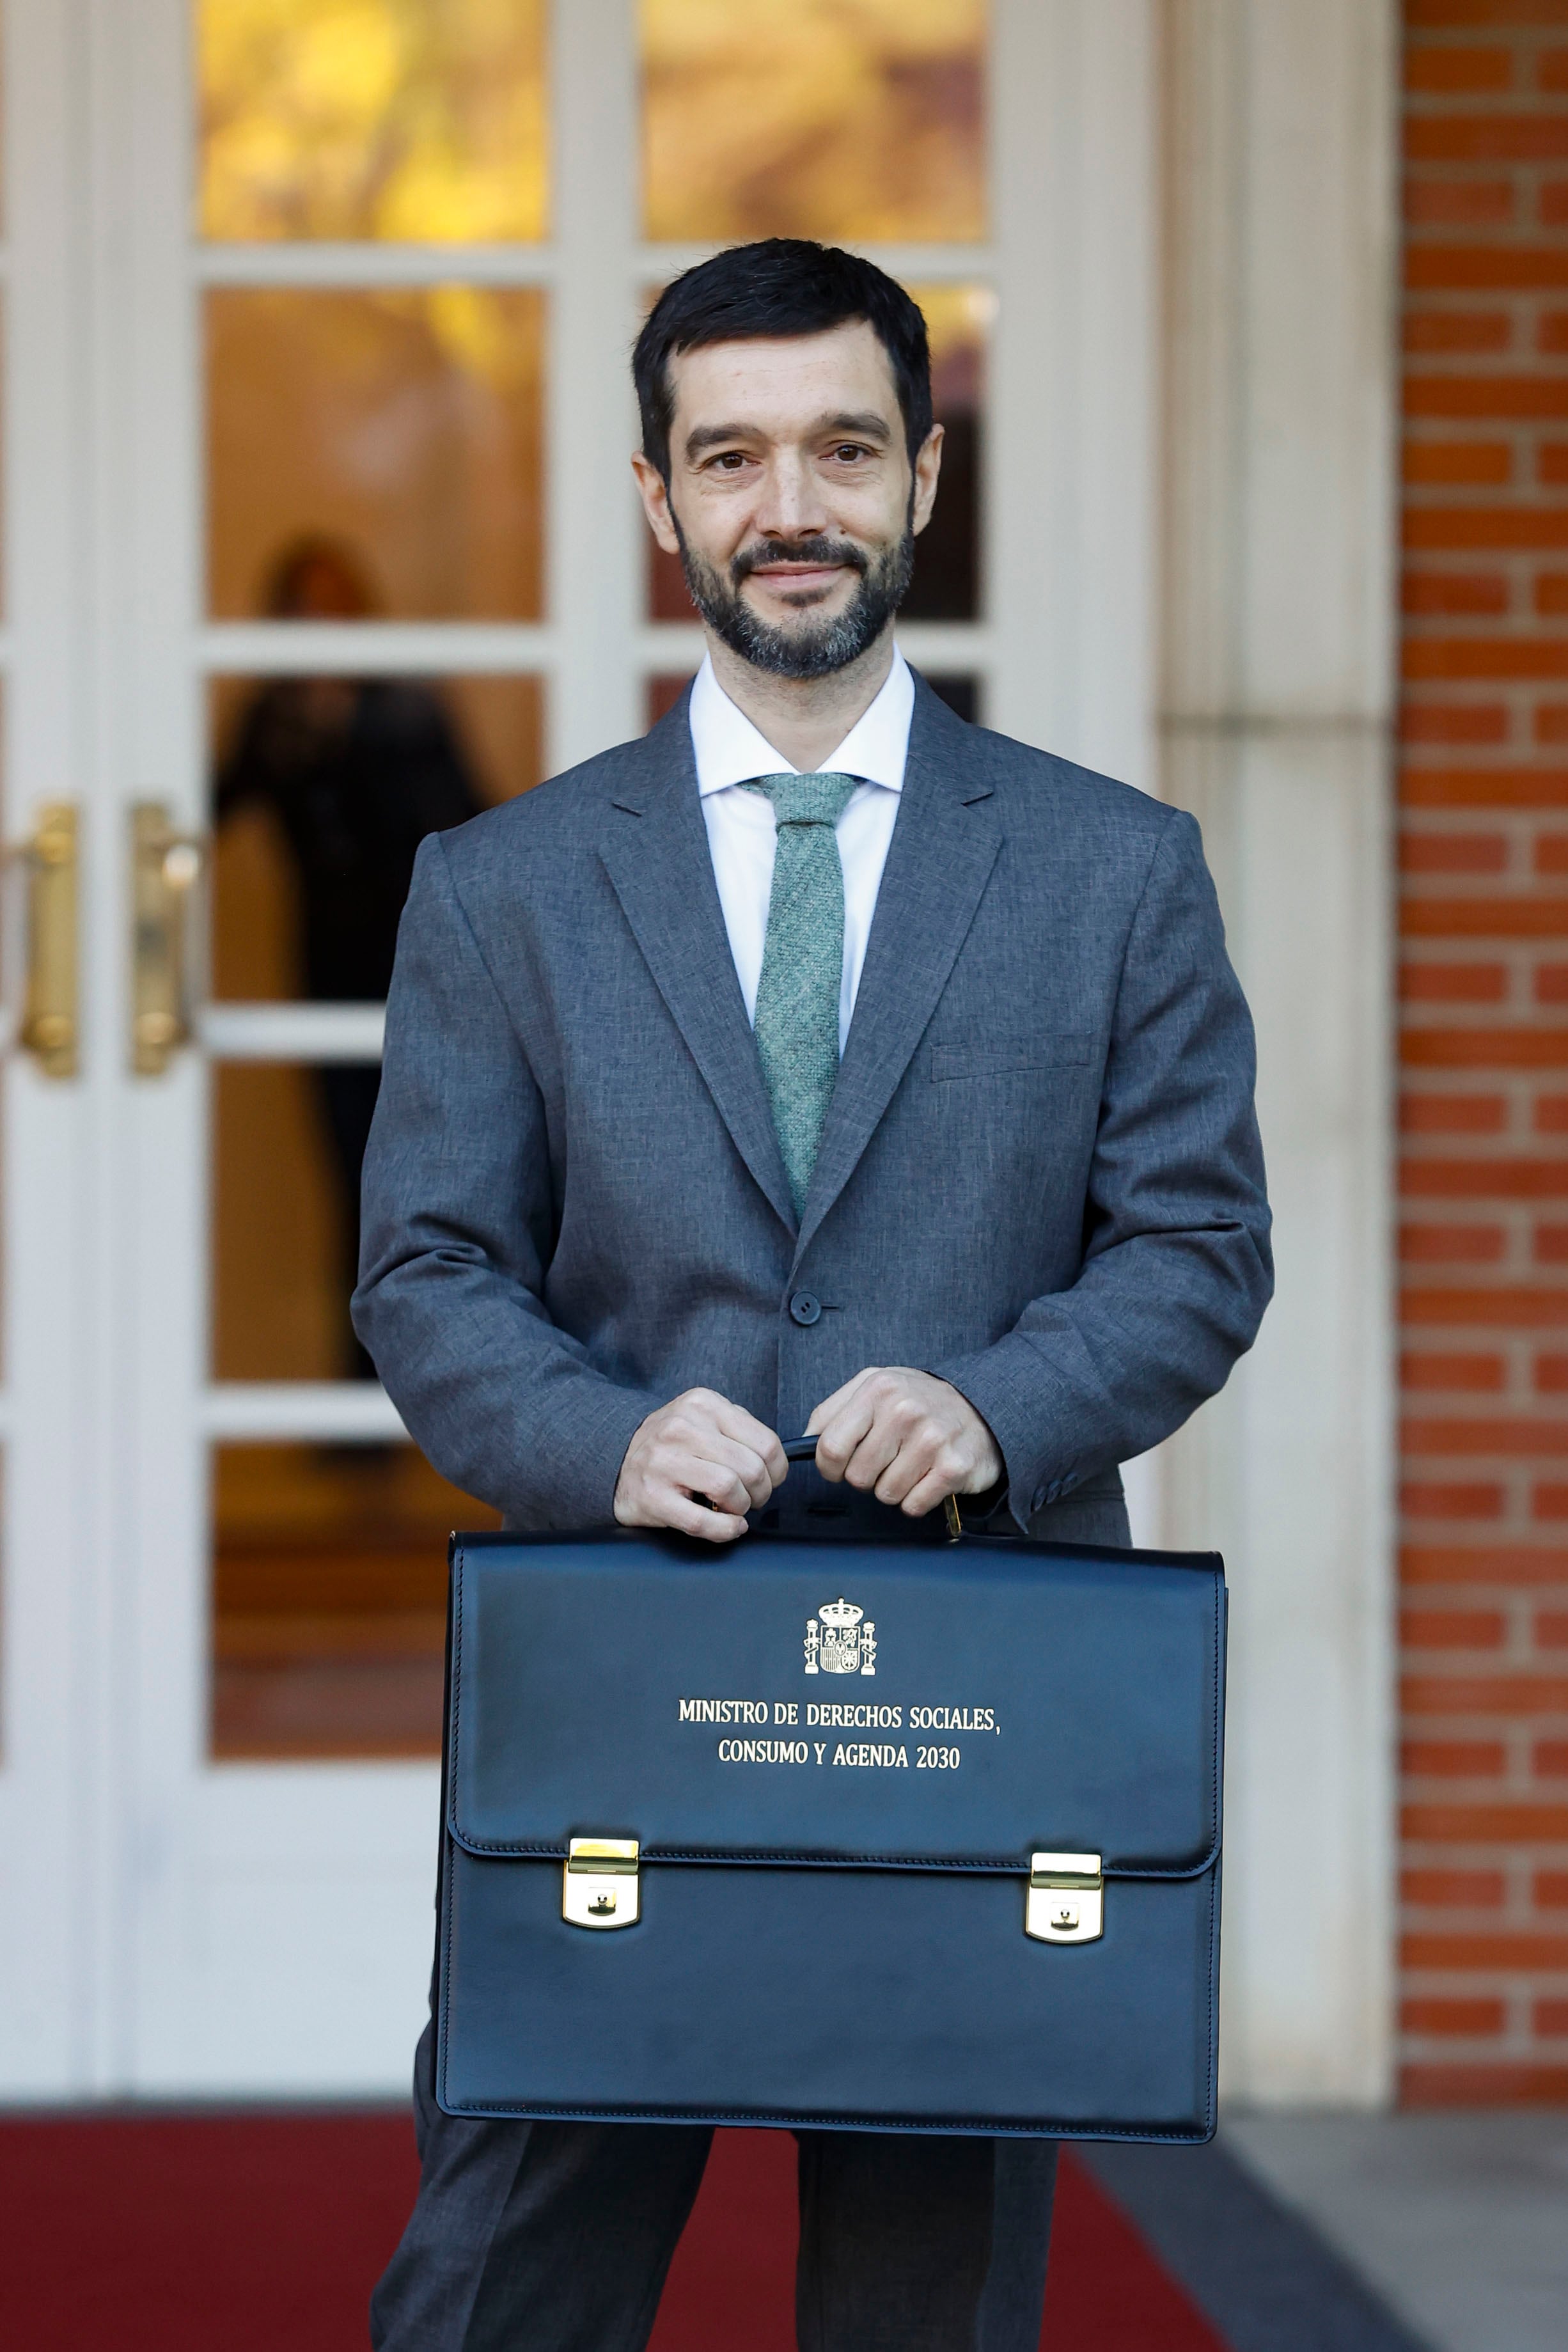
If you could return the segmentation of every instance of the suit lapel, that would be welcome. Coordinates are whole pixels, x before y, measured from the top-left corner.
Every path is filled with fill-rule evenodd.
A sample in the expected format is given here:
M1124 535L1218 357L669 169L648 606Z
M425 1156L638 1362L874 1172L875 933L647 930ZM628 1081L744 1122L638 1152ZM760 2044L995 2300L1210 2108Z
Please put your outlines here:
M980 746L984 740L953 717L919 679L900 804L881 882L850 1028L800 1230L797 1260L854 1171L933 1013L982 898L1001 844L1000 827L986 803L992 790Z
M684 698L639 748L639 763L614 791L601 845L604 863L645 961L745 1164L781 1219L793 1233L796 1219L723 920L699 798Z

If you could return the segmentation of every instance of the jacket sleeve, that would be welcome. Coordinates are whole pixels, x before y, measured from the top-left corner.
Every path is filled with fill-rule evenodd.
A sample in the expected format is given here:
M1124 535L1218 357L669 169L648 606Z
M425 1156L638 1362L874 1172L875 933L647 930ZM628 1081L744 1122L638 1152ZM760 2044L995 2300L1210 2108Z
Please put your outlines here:
M1157 843L1123 954L1089 1181L1082 1268L1069 1289L1034 1299L999 1342L966 1359L931 1368L963 1393L988 1422L1005 1457L1010 1511L1020 1525L1093 1476L1157 1444L1224 1384L1234 1360L1251 1345L1273 1286L1261 1147L1254 1111L1255 1047L1250 1015L1226 954L1219 909L1194 819L1173 811Z
M388 1006L382 1083L363 1171L361 1266L353 1321L411 1433L440 1473L524 1528L571 1528L609 1525L619 1466L636 1428L661 1399L610 1382L588 1366L581 1345L552 1323L542 1296L554 1237L554 1207L543 1097L456 891L440 835L421 844L401 925Z

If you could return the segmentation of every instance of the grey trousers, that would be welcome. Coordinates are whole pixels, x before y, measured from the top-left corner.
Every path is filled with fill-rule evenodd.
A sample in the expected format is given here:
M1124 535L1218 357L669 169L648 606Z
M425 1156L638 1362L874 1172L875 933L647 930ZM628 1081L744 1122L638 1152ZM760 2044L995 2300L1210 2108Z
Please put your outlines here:
M641 2352L651 2332L668 2269L700 2184L712 2134L703 2127L473 2121L444 2116L433 2098L433 2032L427 2028L415 2058L415 2106L422 2177L413 2217L370 2305L374 2352ZM1054 2142L806 2131L798 2136L800 2221L795 2321L800 2352L1038 2352L1057 2153Z

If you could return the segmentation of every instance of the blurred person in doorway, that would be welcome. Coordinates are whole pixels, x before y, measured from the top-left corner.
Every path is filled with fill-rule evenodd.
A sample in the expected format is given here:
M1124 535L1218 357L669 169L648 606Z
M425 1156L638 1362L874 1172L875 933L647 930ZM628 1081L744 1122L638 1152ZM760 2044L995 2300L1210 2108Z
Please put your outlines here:
M380 1003L391 984L397 930L419 844L428 833L461 824L484 806L447 710L430 685L406 678L298 676L268 679L247 706L217 779L216 818L220 826L240 808L262 804L275 815L288 846L300 904L301 992L312 1003ZM358 1275L362 1168L381 1080L376 1062L320 1065L315 1073L340 1202L345 1373L374 1380L375 1369L347 1320L347 1302ZM270 566L261 605L267 618L353 622L375 616L382 607L364 566L350 545L313 533L289 541Z

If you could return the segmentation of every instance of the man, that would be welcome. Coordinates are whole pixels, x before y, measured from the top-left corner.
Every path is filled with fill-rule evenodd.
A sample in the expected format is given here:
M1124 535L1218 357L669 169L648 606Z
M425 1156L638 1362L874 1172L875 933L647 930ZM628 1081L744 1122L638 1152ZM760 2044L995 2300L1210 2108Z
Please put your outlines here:
M775 241L721 254L668 288L647 320L634 362L644 430L637 479L655 538L681 554L710 649L689 698L649 734L420 849L390 1001L384 1086L367 1166L359 1328L411 1430L440 1469L525 1528L668 1527L720 1545L743 1538L750 1516L807 1533L853 1518L918 1531L951 1492L994 1527L1069 1540L1127 1541L1117 1465L1177 1427L1250 1343L1271 1286L1249 1028L1192 820L1117 784L961 722L903 665L891 629L941 467L923 322L908 296L868 263L803 242ZM708 2152L702 2129L473 2123L436 2111L428 2036L415 2068L424 2171L418 2206L372 2311L383 2351L641 2347ZM1036 2352L1055 2155L1047 2143L802 2133L797 2329L805 2352ZM779 1437L817 1433L816 1466L788 1473Z

